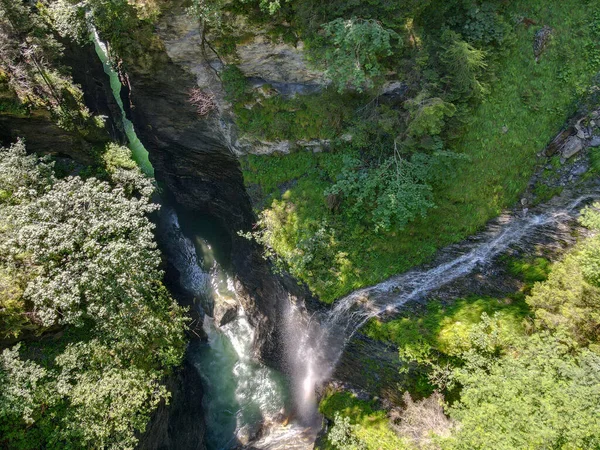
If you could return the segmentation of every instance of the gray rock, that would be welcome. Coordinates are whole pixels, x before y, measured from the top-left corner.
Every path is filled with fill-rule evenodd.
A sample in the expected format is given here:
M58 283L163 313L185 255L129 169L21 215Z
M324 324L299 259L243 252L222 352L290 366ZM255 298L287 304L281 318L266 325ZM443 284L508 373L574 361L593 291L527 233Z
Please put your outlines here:
M221 327L233 321L237 317L238 311L238 305L234 302L216 301L213 311L214 321Z
M566 159L570 158L581 151L584 147L584 143L579 137L575 136L570 136L564 143L561 150L562 156Z
M589 146L592 147L600 147L600 136L593 136L589 142Z

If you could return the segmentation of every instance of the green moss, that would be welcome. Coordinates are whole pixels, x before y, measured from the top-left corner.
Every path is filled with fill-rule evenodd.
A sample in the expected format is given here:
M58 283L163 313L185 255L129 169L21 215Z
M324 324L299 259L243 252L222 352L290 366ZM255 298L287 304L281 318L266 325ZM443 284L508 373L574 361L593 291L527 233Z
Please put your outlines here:
M529 315L529 309L522 296L517 295L512 298L499 299L488 297L472 297L464 299L459 299L448 305L435 301L428 303L426 310L419 314L407 316L387 322L382 322L376 319L369 322L365 329L366 334L372 338L392 342L400 348L417 345L424 342L441 352L450 355L456 354L470 346L469 336L473 326L479 323L483 312L491 316L498 312L503 328L507 334L518 335L523 333L523 319Z
M404 441L398 437L390 427L386 412L376 406L374 402L360 400L350 393L346 392L334 392L326 395L322 400L319 407L321 413L328 419L333 420L337 412L344 417L349 417L352 424L356 425L354 434L366 445L367 449L380 450L399 450L409 448ZM328 442L320 448L331 449L333 448Z
M540 257L536 257L534 258L530 258L520 259L512 258L507 261L507 263L509 270L512 274L530 285L536 282L546 281L550 273L552 264L548 259Z
M250 96L248 100L250 106L242 102L235 103L236 122L242 131L254 137L273 141L278 140L292 140L331 139L342 133L344 126L352 116L358 97L350 94L343 95L327 90L322 93L284 98L279 95L259 99L256 103L252 104L253 100Z

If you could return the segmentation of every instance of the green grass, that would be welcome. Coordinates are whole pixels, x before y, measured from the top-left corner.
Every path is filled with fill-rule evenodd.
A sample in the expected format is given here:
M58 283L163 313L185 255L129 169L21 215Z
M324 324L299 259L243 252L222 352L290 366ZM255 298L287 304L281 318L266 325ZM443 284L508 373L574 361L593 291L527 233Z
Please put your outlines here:
M554 29L554 39L537 64L534 59L532 44L537 27L525 28L522 24L516 27L517 42L495 65L496 80L491 85L491 92L480 105L471 112L469 121L461 138L451 144L451 150L470 156L470 162L459 164L447 180L434 187L436 209L430 211L426 218L416 220L403 230L381 233L350 223L326 208L323 192L341 169L340 156L313 154L252 158L245 171L246 182L262 185L263 190L280 197L293 217L294 225L284 232L287 245L292 245L325 221L335 232L337 239L336 255L343 255L343 263L336 267L307 271L301 277L324 302L331 302L355 289L375 283L430 259L439 248L461 240L481 229L487 221L518 200L535 169L537 155L560 129L568 117L575 112L576 101L598 68L594 58L591 63L586 56L596 51L593 44L590 5L578 0L555 2L522 0L511 4L509 14L531 18ZM277 194L274 187L290 180L289 175L298 182L283 193ZM282 165L285 158L291 159Z
M373 402L360 400L350 393L346 392L334 392L325 396L321 402L319 408L322 414L332 421L336 413L350 418L351 423L357 426L355 434L369 449L386 450L398 450L409 448L403 440L399 438L389 426L389 421L386 415L386 411L377 408ZM325 442L320 448L329 450L334 448L329 442Z
M467 349L469 345L469 335L474 325L479 323L483 312L491 316L497 313L506 332L510 334L521 334L523 330L523 321L529 314L529 309L522 295L517 295L503 299L499 299L488 297L473 297L455 300L451 305L445 305L438 301L433 301L428 304L425 311L416 315L407 316L387 322L382 322L376 319L369 322L365 328L365 333L371 338L390 342L401 348L425 342L442 353L453 355Z
M303 96L297 96L290 99L285 99L278 95L260 99L256 104L249 108L242 103L235 103L236 123L242 132L254 137L269 140L291 140L332 139L341 132L343 122L349 119L357 103L357 97L350 95L340 95L330 89L322 93Z
M534 283L544 281L547 279L550 273L552 264L548 259L541 257L529 257L524 259L512 258L507 259L507 265L510 273L514 276L520 279L526 283L525 290L529 290Z

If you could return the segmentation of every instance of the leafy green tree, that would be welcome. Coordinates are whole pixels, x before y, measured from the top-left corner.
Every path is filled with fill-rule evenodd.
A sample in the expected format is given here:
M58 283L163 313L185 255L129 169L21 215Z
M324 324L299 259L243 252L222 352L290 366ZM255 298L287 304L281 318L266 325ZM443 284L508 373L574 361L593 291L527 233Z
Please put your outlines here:
M466 101L472 99L479 100L486 93L487 89L481 80L483 73L487 66L485 59L486 54L483 50L479 50L463 40L460 35L447 29L442 36L442 42L446 45L440 57L445 67L447 74L445 79L452 91L451 100Z
M61 330L55 339L17 345L0 353L0 446L11 448L135 448L136 435L144 430L152 412L161 400L168 400L168 393L161 382L173 367L181 363L185 346L183 310L177 306L161 282L160 257L153 239L153 226L146 216L157 208L151 203L152 185L145 179L124 148L112 145L104 155L111 184L91 178L85 181L78 177L55 179L50 162L25 153L24 143L20 142L8 148L0 148L0 328L3 338Z
M472 349L463 355L464 366L454 370L454 378L462 387L460 401L449 409L449 415L460 423L452 437L443 443L443 448L459 449L492 448L502 450L521 448L556 448L565 449L596 448L600 445L600 416L596 407L600 402L600 355L588 349L578 349L570 345L570 341L546 334L535 334L513 346L505 355L500 357L488 348L482 347ZM483 331L473 337L485 342L488 338Z
M536 317L536 324L540 327L555 331L559 330L567 333L583 345L600 340L600 238L594 236L584 240L560 262L554 265L547 281L536 285L527 301L535 311ZM580 221L594 231L600 231L600 214L597 209L600 205L596 204L594 208L586 208Z
M453 117L456 111L456 107L451 103L446 102L439 98L428 98L427 93L421 93L420 95L406 102L410 112L411 119L407 129L407 134L413 138L420 138L426 136L435 136L440 134L443 130L447 118Z
M375 230L388 230L394 227L401 228L419 215L424 216L428 209L433 207L431 188L427 182L428 176L426 164L414 158L410 160L403 158L396 150L393 157L388 158L379 165L374 167L365 167L358 158L346 158L344 170L335 184L325 191L325 195L339 195L346 199L349 204L348 212L355 220L359 220L369 213Z
M367 20L354 18L346 20L339 18L322 25L325 32L326 40L325 54L326 74L337 88L341 92L348 88L355 89L360 92L374 86L374 79L382 75L384 70L381 60L392 54L392 39L400 38L394 31L383 27L380 22L372 19Z

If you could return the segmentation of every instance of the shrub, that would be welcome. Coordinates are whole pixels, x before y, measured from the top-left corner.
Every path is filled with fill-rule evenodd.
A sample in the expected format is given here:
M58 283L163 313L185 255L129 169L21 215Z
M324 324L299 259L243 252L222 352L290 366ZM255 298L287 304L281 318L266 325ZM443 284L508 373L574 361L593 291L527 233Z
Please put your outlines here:
M371 19L367 20L354 18L346 20L340 18L327 23L322 26L325 31L326 41L325 53L326 73L340 92L348 88L356 89L360 92L373 86L375 79L383 74L382 59L392 54L391 40L399 37L394 31L384 28L380 22Z

